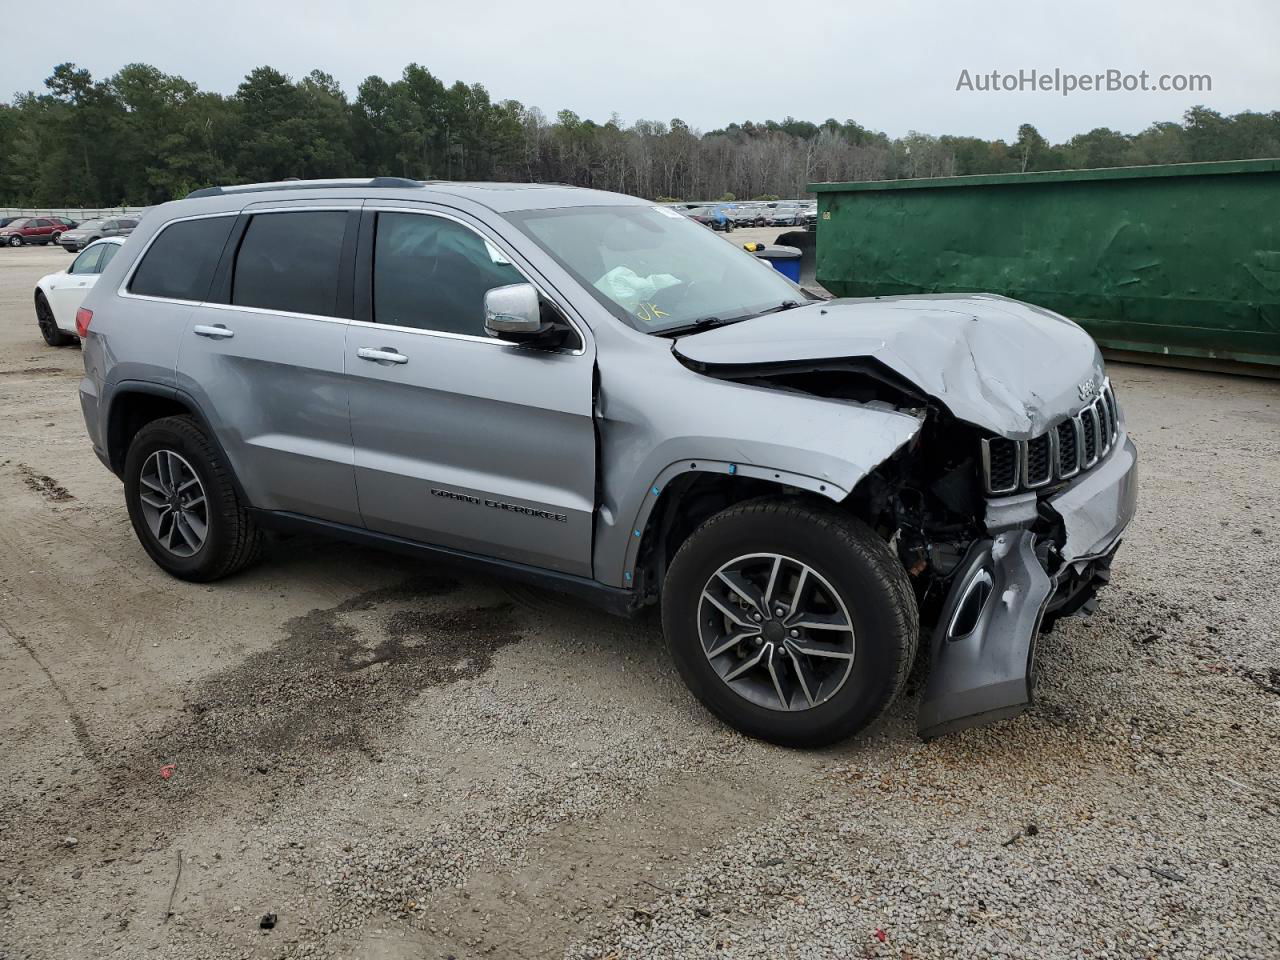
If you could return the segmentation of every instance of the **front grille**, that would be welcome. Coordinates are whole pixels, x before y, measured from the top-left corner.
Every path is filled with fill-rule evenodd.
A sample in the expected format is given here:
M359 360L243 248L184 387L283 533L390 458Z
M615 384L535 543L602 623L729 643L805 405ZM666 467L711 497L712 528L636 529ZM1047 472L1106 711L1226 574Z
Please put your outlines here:
M1096 462L1098 456L1099 440L1098 424L1095 407L1088 407L1079 414L1082 429L1084 454L1082 465L1085 469L1091 466Z
M1006 494L1045 486L1056 480L1064 480L1092 467L1108 453L1119 436L1119 409L1109 381L1105 381L1099 396L1074 415L1055 424L1046 432L1021 442L1001 437L983 439L983 466L986 489L989 494Z
M993 492L1008 492L1016 489L1019 482L1018 467L1019 463L1017 442L1003 438L995 438L988 442L986 463L988 488Z
M1058 455L1057 462L1057 475L1063 478L1073 476L1079 471L1079 460L1077 436L1077 428L1074 419L1061 421L1056 427Z
M1025 444L1026 458L1023 481L1029 487L1043 486L1053 479L1053 464L1051 458L1051 433L1045 433L1030 440Z

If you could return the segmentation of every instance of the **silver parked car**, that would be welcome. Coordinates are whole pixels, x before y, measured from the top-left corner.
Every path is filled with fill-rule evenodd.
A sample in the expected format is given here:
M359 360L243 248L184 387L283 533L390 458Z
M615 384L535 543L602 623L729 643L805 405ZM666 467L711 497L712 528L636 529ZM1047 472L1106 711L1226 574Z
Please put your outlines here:
M74 228L64 231L60 236L58 242L68 253L77 253L94 241L109 237L124 237L129 235L137 225L139 218L135 216L93 219L81 223Z
M795 746L831 742L870 724L898 695L916 655L922 621L931 670L920 708L920 731L928 736L1018 713L1030 703L1036 637L1062 616L1091 609L1136 504L1136 454L1096 345L1075 323L1048 311L991 295L922 296L812 302L781 274L671 209L631 197L559 186L450 184L378 179L211 188L153 210L109 265L76 318L84 347L83 412L96 455L123 480L125 504L143 549L173 576L203 582L230 575L258 557L265 529L303 530L497 571L630 612L658 603L672 660L693 692L714 712L745 733Z
M770 226L797 226L801 224L802 208L798 203L780 203L769 211L768 221Z

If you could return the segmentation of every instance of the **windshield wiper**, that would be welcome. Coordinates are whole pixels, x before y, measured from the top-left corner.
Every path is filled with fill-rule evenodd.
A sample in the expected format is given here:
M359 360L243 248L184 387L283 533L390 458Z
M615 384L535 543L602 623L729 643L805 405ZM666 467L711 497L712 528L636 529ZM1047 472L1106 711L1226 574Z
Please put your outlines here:
M730 324L798 307L803 305L800 301L792 300L786 300L776 305L755 313L751 313L729 318L723 318L716 316L703 317L688 323L657 332L659 336L676 336Z
M803 305L800 301L792 300L786 300L774 306L758 312L749 316L757 317L792 309Z
M740 317L724 319L718 316L706 316L687 323L656 332L660 336L676 336L712 328L737 322L747 317Z

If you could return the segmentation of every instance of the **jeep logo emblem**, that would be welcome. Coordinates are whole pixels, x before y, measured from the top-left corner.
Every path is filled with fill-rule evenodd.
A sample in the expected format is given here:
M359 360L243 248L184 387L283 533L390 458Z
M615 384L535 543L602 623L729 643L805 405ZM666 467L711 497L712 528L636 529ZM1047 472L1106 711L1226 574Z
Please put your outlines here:
M1078 384L1077 390L1080 401L1090 401L1097 396L1098 390L1095 378L1089 378Z

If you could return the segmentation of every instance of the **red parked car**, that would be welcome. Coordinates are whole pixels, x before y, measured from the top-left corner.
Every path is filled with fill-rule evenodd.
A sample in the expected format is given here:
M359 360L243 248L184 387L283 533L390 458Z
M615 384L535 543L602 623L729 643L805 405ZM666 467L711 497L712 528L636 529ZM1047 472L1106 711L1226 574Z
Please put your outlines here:
M58 243L63 231L75 226L75 222L61 217L30 217L16 219L0 229L0 245L20 246L26 244L41 244Z

